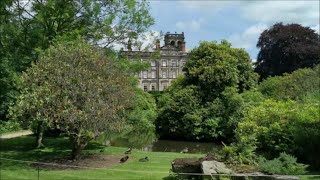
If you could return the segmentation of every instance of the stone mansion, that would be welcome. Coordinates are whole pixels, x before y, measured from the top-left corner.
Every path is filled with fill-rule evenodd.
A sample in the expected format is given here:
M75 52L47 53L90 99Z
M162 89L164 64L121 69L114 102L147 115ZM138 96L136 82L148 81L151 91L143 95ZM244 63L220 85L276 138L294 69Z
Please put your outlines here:
M156 42L155 47L152 52L146 51L133 51L129 45L127 50L122 52L122 54L126 55L129 60L139 60L142 62L149 62L151 66L148 70L141 72L137 75L139 79L139 87L145 91L161 91L165 90L178 75L183 73L182 69L186 61L188 55L186 52L186 45L183 31L181 34L167 32L164 37L164 45L160 47L160 42L158 39ZM154 52L158 51L160 54L155 59L153 56Z

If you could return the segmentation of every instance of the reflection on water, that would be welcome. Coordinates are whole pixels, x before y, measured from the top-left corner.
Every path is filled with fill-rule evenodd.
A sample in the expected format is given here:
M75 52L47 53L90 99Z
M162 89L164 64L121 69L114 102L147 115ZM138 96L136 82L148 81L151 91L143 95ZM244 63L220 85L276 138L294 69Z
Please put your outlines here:
M142 150L146 151L159 152L181 152L184 148L188 148L189 153L202 153L215 152L220 149L221 149L221 147L213 143L192 142L179 141L165 140L164 140L159 140L155 142L152 145L144 147Z
M155 140L155 136L153 132L145 131L142 130L138 131L133 131L121 133L109 133L104 135L97 139L101 144L108 145L119 147L130 147L144 151L159 152L181 152L183 149L188 148L188 153L200 153L217 152L222 149L222 146L214 143L194 142L181 141L165 140Z
M220 150L222 146L213 143L193 142L180 141L164 140L158 140L149 145L141 147L142 146L138 147L133 144L123 141L119 141L119 139L114 141L110 141L110 145L114 146L123 147L131 147L143 150L143 151L162 152L181 152L184 148L188 148L190 154L191 153L201 153L216 152Z

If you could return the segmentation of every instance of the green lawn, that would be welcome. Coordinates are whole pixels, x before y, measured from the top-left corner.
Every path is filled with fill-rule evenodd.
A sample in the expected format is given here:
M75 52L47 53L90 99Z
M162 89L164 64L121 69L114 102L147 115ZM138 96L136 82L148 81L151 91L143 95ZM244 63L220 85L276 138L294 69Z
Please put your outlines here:
M40 170L40 179L50 180L63 179L77 180L78 179L162 179L164 178L169 179L169 171L171 167L170 162L174 159L180 157L201 157L201 154L185 154L165 152L166 153L156 152L145 152L137 150L133 150L129 160L123 164L116 164L110 168L90 170ZM2 158L6 158L30 161L38 161L44 159L62 157L67 156L70 152L68 139L58 138L46 138L44 142L47 148L40 150L35 150L34 148L35 138L30 136L1 140L1 144L0 150ZM38 179L38 174L37 169L31 167L28 163L12 162L5 160L1 160L1 175L0 179ZM116 147L105 147L92 142L84 152L87 154L100 153L101 148L105 150L102 154L118 155L122 155L126 148ZM142 163L137 160L146 156L150 158L149 162Z
M171 161L176 158L181 157L200 157L204 154L185 154L166 152L144 152L135 149L126 163L122 164L117 164L109 168L82 170L39 170L39 179L48 180L60 180L101 179L153 179L173 179L169 175L169 171L171 167ZM0 146L1 158L6 158L29 161L39 161L46 159L61 157L66 157L70 152L68 139L60 138L46 138L44 142L46 146L46 149L37 150L33 148L35 141L34 137L30 136L0 140ZM30 164L23 162L16 162L4 160L1 160L0 180L6 180L29 179L36 180L38 177L38 173L37 169L30 166ZM105 147L95 143L91 143L84 152L86 154L95 154L122 155L126 148L116 147ZM137 160L146 156L150 158L150 162L142 163ZM301 180L319 180L320 177L302 177ZM99 151L104 149L103 154Z

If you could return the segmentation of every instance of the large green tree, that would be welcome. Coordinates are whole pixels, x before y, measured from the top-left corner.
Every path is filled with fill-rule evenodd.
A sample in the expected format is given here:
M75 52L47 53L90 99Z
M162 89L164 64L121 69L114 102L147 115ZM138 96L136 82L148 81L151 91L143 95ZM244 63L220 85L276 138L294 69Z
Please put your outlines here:
M200 88L201 96L204 101L212 100L220 96L226 87L236 87L239 92L249 89L255 85L257 79L257 75L253 71L251 61L249 56L247 52L242 49L232 48L230 43L224 40L220 44L213 42L201 42L199 46L191 51L189 55L189 58L184 68L186 80L188 84L192 84L197 86Z
M311 68L320 63L320 55L319 46L320 48L319 35L315 31L308 27L304 27L298 24L286 24L278 23L273 25L270 29L265 30L260 36L258 41L257 46L260 50L257 59L255 71L260 74L261 79L264 79L270 76L282 75L284 72L290 73L299 68Z
M15 97L18 93L19 77L19 72L26 69L24 68L30 65L31 59L34 58L34 54L30 52L33 43L26 39L27 34L24 32L20 22L17 18L18 17L17 12L10 10L13 5L13 0L5 0L0 2L0 87L0 120L6 119L7 110L10 103L14 102Z
M22 24L27 28L32 28L38 32L38 38L42 40L39 42L42 46L46 46L57 36L76 31L78 33L82 35L91 42L95 44L99 44L105 47L111 46L114 43L127 43L129 39L135 39L142 33L146 31L148 27L155 22L148 12L148 4L146 1L126 0L99 1L97 0L35 0L28 0L26 5L21 5L18 0L15 1L15 6L20 13L18 18L22 20Z
M172 138L192 140L222 140L231 141L233 136L233 131L236 126L238 120L241 116L241 110L243 101L239 93L256 86L257 74L253 72L249 55L242 49L232 48L230 43L226 41L222 41L221 45L215 42L201 42L199 46L191 51L184 69L185 73L185 77L179 77L165 93L158 100L159 114L157 121L157 129L161 137L173 139Z
M110 1L88 0L27 0L23 5L20 0L1 0L0 5L0 82L1 88L0 93L0 119L5 119L9 104L14 102L16 95L19 94L18 87L20 73L30 67L31 63L36 60L40 50L45 50L55 41L70 41L80 36L84 38L93 45L98 45L104 47L112 47L113 43L122 44L127 44L129 38L133 40L149 29L147 28L155 22L150 15L148 2L144 1L130 0L114 0Z
M117 63L104 56L102 52L92 48L87 44L77 40L76 42L59 44L53 46L34 64L22 75L23 85L22 92L11 112L12 118L19 120L32 127L35 131L42 132L42 128L50 127L59 129L64 132L69 136L72 143L72 158L78 159L81 151L87 144L91 140L99 136L103 133L110 131L121 130L124 126L126 122L124 112L131 104L131 100L134 93L134 87L129 75L116 65Z

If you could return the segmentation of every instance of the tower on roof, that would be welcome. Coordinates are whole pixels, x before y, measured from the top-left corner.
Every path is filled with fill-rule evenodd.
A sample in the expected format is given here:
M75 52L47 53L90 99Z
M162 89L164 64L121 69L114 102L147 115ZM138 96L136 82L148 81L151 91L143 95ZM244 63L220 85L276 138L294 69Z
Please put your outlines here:
M170 45L171 45L175 47L184 52L185 52L185 43L184 32L181 33L181 34L174 32L176 33L172 33L168 32L165 35L164 39L165 43L165 46Z

